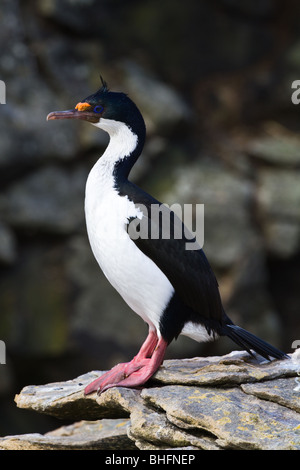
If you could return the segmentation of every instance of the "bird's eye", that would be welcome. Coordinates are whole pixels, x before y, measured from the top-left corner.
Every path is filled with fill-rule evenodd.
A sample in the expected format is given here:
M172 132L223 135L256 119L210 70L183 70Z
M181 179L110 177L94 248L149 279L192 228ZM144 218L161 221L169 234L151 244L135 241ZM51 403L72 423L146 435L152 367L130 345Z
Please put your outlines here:
M96 113L100 113L102 112L104 108L100 105L96 105L98 106L95 106L93 111Z

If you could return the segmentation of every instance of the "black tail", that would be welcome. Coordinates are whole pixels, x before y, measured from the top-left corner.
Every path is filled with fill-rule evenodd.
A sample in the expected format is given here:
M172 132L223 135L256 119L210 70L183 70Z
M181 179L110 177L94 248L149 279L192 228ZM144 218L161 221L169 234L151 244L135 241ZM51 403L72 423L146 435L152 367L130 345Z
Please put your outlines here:
M270 361L270 357L278 359L289 359L289 356L247 331L243 329L238 326L232 324L228 324L224 327L223 334L227 336L243 349L253 356L253 354L250 348L252 348L255 352L259 354L266 359Z

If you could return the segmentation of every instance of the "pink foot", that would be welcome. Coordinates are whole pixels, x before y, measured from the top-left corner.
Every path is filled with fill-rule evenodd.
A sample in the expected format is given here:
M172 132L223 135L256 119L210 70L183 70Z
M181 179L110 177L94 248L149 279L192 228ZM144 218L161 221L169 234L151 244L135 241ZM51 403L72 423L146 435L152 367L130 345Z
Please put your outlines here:
M122 363L117 365L94 381L87 386L84 391L85 395L89 394L95 391L99 394L111 387L120 386L131 388L139 387L149 380L159 367L163 361L167 344L167 342L161 338L159 341L155 332L150 331L148 336L137 355L135 356L133 360L127 363Z
M129 375L142 367L143 367L143 363L137 364L139 363L134 363L134 358L131 362L125 363L121 363L115 366L110 370L106 372L98 378L96 379L87 386L84 391L85 395L96 391L100 394L104 386L108 384L116 384L120 382L124 379Z

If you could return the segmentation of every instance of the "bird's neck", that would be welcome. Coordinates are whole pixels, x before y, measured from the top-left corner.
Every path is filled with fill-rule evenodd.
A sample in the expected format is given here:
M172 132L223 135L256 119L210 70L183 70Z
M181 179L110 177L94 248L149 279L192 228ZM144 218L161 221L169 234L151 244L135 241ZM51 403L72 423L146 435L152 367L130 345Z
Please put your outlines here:
M110 139L109 143L104 153L96 164L94 169L105 177L112 177L117 184L127 180L129 173L140 154L144 145L145 137L145 127L142 126L134 131L127 125L121 122L111 120L101 119L99 123L95 124L99 128L108 132Z

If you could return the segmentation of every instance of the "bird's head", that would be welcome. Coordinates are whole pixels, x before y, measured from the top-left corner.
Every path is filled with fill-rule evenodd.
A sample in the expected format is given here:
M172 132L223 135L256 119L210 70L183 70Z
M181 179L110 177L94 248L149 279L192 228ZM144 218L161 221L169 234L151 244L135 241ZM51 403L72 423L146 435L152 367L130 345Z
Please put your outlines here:
M46 120L71 119L78 119L87 121L104 130L111 134L118 128L118 123L127 125L132 131L138 134L144 131L145 127L143 118L140 112L134 103L125 93L109 91L106 83L102 80L102 86L98 91L84 99L76 105L74 109L63 111L56 111L49 113Z

